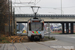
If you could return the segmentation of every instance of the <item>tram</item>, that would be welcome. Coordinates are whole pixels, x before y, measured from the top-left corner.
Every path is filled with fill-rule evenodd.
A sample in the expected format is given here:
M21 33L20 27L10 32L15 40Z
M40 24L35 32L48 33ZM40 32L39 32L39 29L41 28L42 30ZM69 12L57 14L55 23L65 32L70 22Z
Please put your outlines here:
M32 18L28 20L27 27L27 35L30 40L33 39L31 40L35 39L39 39L39 40L44 38L44 20L40 18Z

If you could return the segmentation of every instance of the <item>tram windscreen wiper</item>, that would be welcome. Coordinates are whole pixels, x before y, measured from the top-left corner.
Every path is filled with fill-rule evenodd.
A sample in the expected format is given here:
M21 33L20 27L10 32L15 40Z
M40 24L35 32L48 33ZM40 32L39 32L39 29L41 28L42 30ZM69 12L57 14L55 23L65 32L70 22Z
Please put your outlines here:
M36 31L38 31L42 28L40 26Z
M37 24L36 31L41 31L42 30L42 26L41 22L38 26Z

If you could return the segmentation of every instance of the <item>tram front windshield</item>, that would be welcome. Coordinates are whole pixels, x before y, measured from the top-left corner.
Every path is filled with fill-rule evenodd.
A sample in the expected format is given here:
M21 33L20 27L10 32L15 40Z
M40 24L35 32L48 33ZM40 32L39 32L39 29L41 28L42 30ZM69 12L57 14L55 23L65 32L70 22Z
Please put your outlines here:
M29 28L30 31L42 31L43 29L43 23L36 22L38 23L34 22L29 24L30 25Z

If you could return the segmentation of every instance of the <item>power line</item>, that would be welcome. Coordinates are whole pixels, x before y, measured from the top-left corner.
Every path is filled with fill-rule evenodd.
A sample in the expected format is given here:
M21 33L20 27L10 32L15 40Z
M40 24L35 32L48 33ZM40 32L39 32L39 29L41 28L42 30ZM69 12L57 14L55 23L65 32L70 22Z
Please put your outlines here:
M34 5L38 4L41 0L39 0L37 3L36 0L34 2L35 4Z
M20 2L13 2L13 4L34 4L34 2L31 2L32 0L29 2L21 2L21 0L18 1Z
M40 7L42 8L46 8L47 9L52 8L59 9L60 7ZM63 8L75 8L75 6L71 6L69 7L61 7Z
M57 9L61 7L41 7L39 8L48 8L46 9L51 8L57 8ZM62 7L63 8L75 8L75 6L71 6L69 7ZM32 7L30 6L13 6L16 7Z
M15 9L19 12L20 12L18 8Z
M19 0L21 4L24 3L22 4L27 3L29 3L27 4L32 3L31 1L33 0L30 0L30 2L21 2L21 0Z
M42 0L40 0L35 4L37 4Z
M32 0L29 0L31 1L27 4L31 3Z
M21 10L21 8L18 8L24 13L25 15L24 11Z
M20 11L18 11L18 8L14 9L17 10L17 11L20 12ZM15 5L14 5L15 6ZM15 8L15 7L14 8Z
M16 3L16 0L15 1Z
M36 0L33 2L35 2L34 6L35 4L36 6Z
M75 8L75 6L70 6L68 7L61 7L64 8Z
M21 1L19 0L20 2L21 4Z
M31 0L29 1L31 2L21 2L21 0L18 1L21 3L16 3L16 0L15 0L14 4L25 4L34 3L30 1L33 1ZM75 8L75 6L70 6L68 7L61 7L63 8ZM56 8L54 7L40 7L43 8ZM38 4L41 0L40 0L36 3L36 0L35 0L35 4ZM60 7L56 7L59 8L60 8ZM18 7L17 5L16 7ZM23 7L22 5L21 7ZM19 5L19 7L20 7L20 6ZM26 6L25 5L25 7L26 7Z

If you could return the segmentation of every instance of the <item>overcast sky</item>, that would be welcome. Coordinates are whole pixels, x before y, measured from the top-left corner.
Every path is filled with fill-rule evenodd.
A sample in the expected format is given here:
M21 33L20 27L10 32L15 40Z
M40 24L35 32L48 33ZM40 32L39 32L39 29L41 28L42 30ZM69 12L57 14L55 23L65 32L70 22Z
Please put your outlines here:
M37 5L36 3L36 5L41 7L38 12L38 14L42 14L40 13L45 14L61 14L61 0L36 0ZM75 0L62 0L62 13L65 14L75 14ZM29 7L16 7L15 9L15 13L18 14L29 14L33 13L31 8ZM11 0L14 2L35 2L35 0ZM19 5L28 6L35 5L33 4L17 4ZM18 5L16 4L13 5L16 6Z

